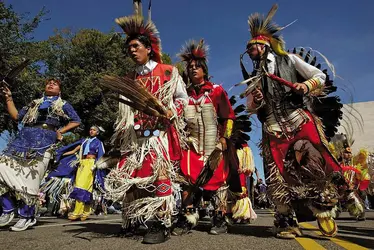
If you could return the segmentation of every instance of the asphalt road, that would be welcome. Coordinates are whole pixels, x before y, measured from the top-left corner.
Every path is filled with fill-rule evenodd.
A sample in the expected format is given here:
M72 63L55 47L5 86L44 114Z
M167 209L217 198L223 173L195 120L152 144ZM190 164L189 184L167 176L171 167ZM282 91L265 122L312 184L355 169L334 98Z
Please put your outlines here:
M50 250L63 249L98 249L102 250L109 249L181 249L185 250L221 249L263 249L344 249L374 249L374 211L367 212L367 220L358 222L350 217L347 213L343 213L338 221L339 232L336 238L328 238L321 236L316 227L316 223L301 223L303 230L304 236L295 240L284 240L273 238L271 231L273 218L271 212L266 210L258 210L258 219L249 225L230 227L229 233L217 236L208 234L209 226L207 222L203 222L190 234L179 237L173 236L165 243L158 245L145 245L141 243L141 239L133 239L118 237L117 234L120 228L120 215L98 216L93 216L85 222L70 222L64 219L48 218L41 218L36 226L24 232L9 232L6 228L0 229L0 249L46 249Z

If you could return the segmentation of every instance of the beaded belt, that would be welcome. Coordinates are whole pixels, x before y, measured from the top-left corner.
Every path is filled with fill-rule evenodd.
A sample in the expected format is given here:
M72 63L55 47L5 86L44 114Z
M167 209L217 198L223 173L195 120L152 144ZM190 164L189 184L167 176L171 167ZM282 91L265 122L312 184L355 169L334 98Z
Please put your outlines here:
M36 124L29 126L26 127L41 128L43 129L55 131L56 129L56 127L52 125L44 123L42 124Z

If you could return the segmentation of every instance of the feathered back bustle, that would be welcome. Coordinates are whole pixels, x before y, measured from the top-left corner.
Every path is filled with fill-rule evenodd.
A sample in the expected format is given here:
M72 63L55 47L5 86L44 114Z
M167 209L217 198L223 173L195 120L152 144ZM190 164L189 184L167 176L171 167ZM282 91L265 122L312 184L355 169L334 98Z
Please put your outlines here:
M142 35L146 36L150 40L153 53L151 59L159 63L162 63L161 56L161 40L159 36L159 32L153 22L149 20L145 22L143 17L139 15L130 16L117 18L116 17L115 21L123 30L128 37L132 37Z
M285 43L282 37L277 33L283 29L283 27L281 27L272 21L272 17L273 18L278 8L278 4L274 4L265 18L261 13L255 13L249 16L248 23L250 28L250 32L252 37L248 44L253 44L257 43L269 45L277 55L287 55L287 52L285 50Z

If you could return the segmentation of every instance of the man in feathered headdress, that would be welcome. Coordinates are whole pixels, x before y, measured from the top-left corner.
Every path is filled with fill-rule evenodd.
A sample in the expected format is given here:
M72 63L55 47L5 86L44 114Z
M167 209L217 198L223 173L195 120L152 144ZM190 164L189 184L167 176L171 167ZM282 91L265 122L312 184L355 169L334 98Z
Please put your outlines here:
M268 192L275 205L277 210L275 223L276 235L281 238L292 238L301 235L296 218L300 220L309 220L316 217L321 230L325 235L334 236L337 231L336 224L333 219L334 209L338 195L332 179L341 169L338 163L328 150L324 127L316 112L305 101L319 95L324 88L326 79L325 73L305 61L295 54L287 53L284 47L284 41L277 33L283 29L271 21L277 9L277 5L274 5L266 17L257 13L250 16L248 21L252 37L247 44L246 52L253 61L254 69L252 78L248 78L249 83L248 108L251 112L256 113L263 126L262 150L266 168ZM304 202L307 197L317 197ZM243 76L247 79L248 76L244 70ZM309 210L308 215L300 213ZM298 210L293 208L297 202ZM337 105L339 114L341 105ZM249 80L256 80L255 84ZM307 208L300 210L300 206ZM337 125L336 121L333 126Z
M370 183L370 177L368 169L368 163L369 153L366 149L362 149L354 156L351 147L354 142L353 137L343 134L336 134L329 146L331 150L335 154L339 161L341 165L342 171L349 188L352 192L346 197L343 198L342 204L346 207L350 214L359 220L365 220L365 206L364 202L366 198L366 193L365 191L368 187Z
M174 206L174 199L172 193L172 187L174 172L173 164L181 159L181 147L180 140L184 126L181 116L188 97L186 93L185 85L176 68L170 65L162 64L161 57L161 46L158 32L154 24L149 19L146 23L141 15L119 18L115 21L120 25L127 37L125 44L128 54L136 64L136 69L129 77L136 80L132 85L138 89L129 89L126 98L122 95L116 129L113 139L120 144L121 158L116 169L112 170L106 179L107 196L114 200L123 199L123 228L126 234L136 233L138 227L151 220L153 225L148 225L148 230L143 239L143 243L151 244L164 242L167 238ZM141 104L150 100L160 109L166 111L161 115L155 111L155 116L147 114L143 111L151 109L146 106L140 109ZM138 95L142 89L144 96Z
M179 55L184 64L185 68L184 74L187 85L187 91L189 98L189 102L185 110L185 118L187 123L188 149L183 151L183 157L181 163L181 171L183 175L191 185L196 184L198 178L209 158L215 149L218 154L216 159L217 165L213 175L208 181L201 186L197 185L215 196L215 207L213 223L211 234L218 234L226 232L226 227L224 217L226 208L225 205L226 201L223 197L227 189L225 182L228 175L228 168L225 168L225 163L220 157L220 152L227 150L227 141L230 137L232 133L233 123L235 116L228 97L222 86L210 82L208 73L207 60L208 47L202 39L200 42L192 41L188 42ZM190 185L186 184L183 187L183 192L182 197L184 206L183 211L173 232L175 234L180 234L188 232L191 228L197 224L198 216L196 209L193 205L193 197Z

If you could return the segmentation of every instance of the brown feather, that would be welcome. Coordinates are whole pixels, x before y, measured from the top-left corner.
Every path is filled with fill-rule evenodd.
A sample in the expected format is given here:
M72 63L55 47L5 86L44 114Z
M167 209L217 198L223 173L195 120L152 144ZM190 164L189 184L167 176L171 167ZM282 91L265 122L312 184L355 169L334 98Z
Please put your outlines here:
M142 5L141 0L133 0L134 11L134 15L141 16L141 17L143 16L142 11Z
M216 170L223 157L222 150L218 148L215 148L212 153L208 157L206 165L210 167L211 170Z
M148 106L141 105L137 103L125 100L121 98L117 97L113 99L115 99L120 102L129 106L148 115L152 116L165 118L166 117L162 115L157 111L153 109Z
M166 116L166 109L162 105L160 101L154 96L143 86L137 82L137 81L127 77L121 77L109 76L107 75L101 78L100 85L109 89L114 92L124 96L131 101L124 100L120 101L138 110L153 116L157 116L162 117Z
M263 23L263 27L267 26L272 20L272 19L274 16L278 8L278 5L276 4L274 4L268 13Z

